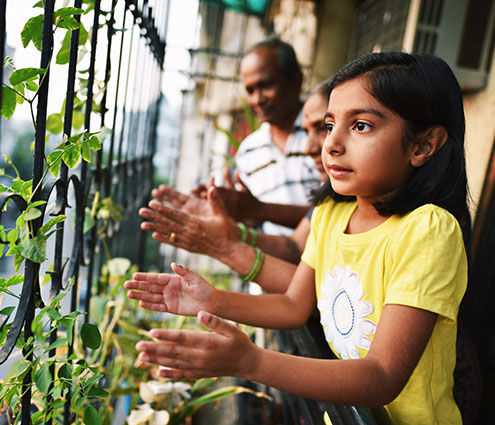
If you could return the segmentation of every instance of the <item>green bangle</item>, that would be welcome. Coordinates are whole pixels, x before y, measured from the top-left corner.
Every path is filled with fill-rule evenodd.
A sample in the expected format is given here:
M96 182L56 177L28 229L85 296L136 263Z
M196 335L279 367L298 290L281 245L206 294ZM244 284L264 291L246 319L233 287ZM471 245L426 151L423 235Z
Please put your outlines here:
M246 242L247 234L247 230L245 224L242 222L237 222L237 226L239 229L241 233L240 239L240 242Z
M255 247L255 259L252 266L251 267L247 274L243 275L240 275L240 277L243 281L248 282L252 281L256 278L260 271L263 265L264 259L264 253L257 247Z
M256 244L257 239L258 235L258 232L253 228L249 228L249 229L251 236L249 243L249 245L253 246L253 248Z

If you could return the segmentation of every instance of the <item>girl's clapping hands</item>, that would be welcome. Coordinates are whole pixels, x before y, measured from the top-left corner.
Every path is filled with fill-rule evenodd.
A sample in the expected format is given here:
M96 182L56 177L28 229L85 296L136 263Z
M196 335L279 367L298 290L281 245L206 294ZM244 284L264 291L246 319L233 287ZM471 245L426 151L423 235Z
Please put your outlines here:
M197 315L200 310L212 311L215 295L215 289L205 280L198 275L183 267L172 262L171 268L177 274L153 273L135 273L132 280L125 282L124 287L129 290L127 298L139 300L140 306L149 310L191 316Z
M258 348L251 342L246 334L233 324L223 320L216 316L201 310L198 314L198 321L213 332L185 330L168 330L154 329L149 332L150 337L161 341L139 341L135 348L140 351L139 360L160 365L166 367L159 371L160 376L171 379L183 379L222 376L245 376L255 369Z

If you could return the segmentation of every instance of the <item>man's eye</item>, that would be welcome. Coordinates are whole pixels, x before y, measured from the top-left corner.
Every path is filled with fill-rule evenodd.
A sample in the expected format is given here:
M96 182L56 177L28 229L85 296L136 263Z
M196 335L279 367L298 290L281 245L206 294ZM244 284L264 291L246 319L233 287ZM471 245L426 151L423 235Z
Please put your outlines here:
M357 122L355 125L355 129L360 132L365 131L371 128L371 126L370 125L363 122Z

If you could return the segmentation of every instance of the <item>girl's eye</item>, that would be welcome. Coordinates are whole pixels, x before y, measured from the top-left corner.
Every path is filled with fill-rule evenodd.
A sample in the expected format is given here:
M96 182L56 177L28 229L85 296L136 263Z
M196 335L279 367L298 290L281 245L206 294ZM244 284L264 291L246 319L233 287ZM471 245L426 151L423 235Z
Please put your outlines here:
M363 122L357 122L354 127L357 131L361 132L369 130L371 127L370 125Z
M334 125L331 123L325 123L324 126L327 132L330 133L333 129Z

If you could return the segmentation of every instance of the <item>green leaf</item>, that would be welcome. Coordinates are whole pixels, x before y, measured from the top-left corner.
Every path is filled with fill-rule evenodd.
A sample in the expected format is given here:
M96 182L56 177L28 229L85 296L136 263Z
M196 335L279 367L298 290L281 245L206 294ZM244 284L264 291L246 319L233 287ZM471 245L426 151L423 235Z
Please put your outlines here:
M85 346L94 350L100 347L101 343L101 335L99 331L98 327L92 324L84 323L81 329L81 336L84 346Z
M89 163L91 162L91 152L90 150L87 142L83 142L81 145L81 155L84 160Z
M35 208L30 208L32 209L27 210L24 215L24 219L25 221L29 221L34 220L38 218L42 215L42 213L39 209Z
M11 306L7 307L6 307L1 310L0 311L0 315L10 316L15 309L15 307Z
M52 343L50 346L45 349L45 352L48 352L58 347L67 345L68 343L68 339L66 338L60 338Z
M17 241L19 232L17 228L16 228L14 229L13 229L8 233L6 237L10 244L14 244Z
M58 371L58 376L62 378L69 379L69 380L72 379L72 367L69 363L66 363L62 364Z
M18 271L20 267L20 266L24 260L25 257L19 254L17 250L15 250L14 253L15 253L14 262L14 267L15 271Z
M26 81L26 88L31 91L36 92L38 90L38 86L36 82L32 80L28 81Z
M23 97L25 93L25 84L23 83L19 83L21 84L16 84L13 88L14 90L18 92L17 94L16 92L16 102L19 104L23 104L24 102L24 97Z
M47 363L44 363L36 372L34 378L35 383L37 387L42 393L46 393L47 392L52 381L52 377Z
M2 90L2 95L1 114L4 118L9 119L11 118L15 110L17 103L17 96L16 92L9 87L3 85Z
M38 75L46 73L46 69L40 68L23 68L15 71L10 75L9 79L10 83L14 86L25 81L30 80Z
M58 113L54 113L49 115L47 119L46 126L47 131L48 131L53 134L58 134L62 132L63 130L63 125L62 114Z
M70 16L67 16L63 17L59 17L56 21L56 23L58 27L66 29L70 31L78 29L80 24L79 23L74 17Z
M88 142L90 149L95 150L100 150L102 146L101 145L100 141L97 136L92 136L88 141Z
M54 17L65 17L75 15L80 15L83 13L83 9L74 7L64 7L57 9L54 13Z
M101 421L99 416L96 410L93 406L89 405L87 405L84 410L84 414L83 419L85 425L101 425Z
M70 168L74 168L77 164L81 155L81 150L80 146L76 145L70 145L64 152L62 156L62 159L66 165Z
M27 46L31 40L35 47L41 52L42 35L43 21L43 14L42 14L29 19L26 23L21 33L21 39L24 47L28 47Z
M21 283L23 283L24 279L24 275L20 274L17 274L10 277L7 282L6 285L8 287L20 284Z
M94 387L90 389L86 394L87 397L98 397L103 398L108 396L109 394L108 392L98 387Z
M60 222L64 221L67 217L66 215L61 214L51 219L45 224L40 228L40 231L44 233L45 233L50 230L53 226Z
M19 246L19 253L28 259L36 263L42 263L46 258L45 253L45 249L46 241L39 235L35 236L37 237L31 238L26 237L22 238Z
M61 160L60 151L54 151L48 155L47 160L50 172L54 177L58 177L58 175L60 168L61 164Z
M58 310L54 308L50 307L46 310L47 315L49 316L52 321L60 320L62 317L62 316Z
M85 120L85 114L81 112L75 111L73 113L72 123L72 127L77 130L81 129L84 124Z

